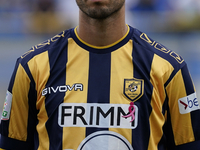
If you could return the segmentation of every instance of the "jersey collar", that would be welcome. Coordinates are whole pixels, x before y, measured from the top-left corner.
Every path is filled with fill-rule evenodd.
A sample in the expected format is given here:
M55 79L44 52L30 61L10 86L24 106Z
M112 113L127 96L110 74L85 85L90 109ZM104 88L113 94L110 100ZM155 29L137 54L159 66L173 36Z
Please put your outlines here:
M77 32L77 27L71 30L72 37L77 44L86 50L91 51L97 53L105 53L113 51L121 47L125 44L130 40L131 33L132 31L133 33L132 28L130 28L127 24L128 29L126 34L120 39L112 44L105 46L96 46L89 44L81 39L78 35Z

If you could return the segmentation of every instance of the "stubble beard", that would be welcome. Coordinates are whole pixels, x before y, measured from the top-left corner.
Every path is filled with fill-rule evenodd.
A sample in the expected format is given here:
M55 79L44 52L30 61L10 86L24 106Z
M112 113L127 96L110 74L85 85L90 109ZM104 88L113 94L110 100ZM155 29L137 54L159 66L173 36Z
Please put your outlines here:
M111 16L119 11L122 7L124 3L111 4L110 8L109 6L101 6L101 4L100 3L96 3L96 7L91 7L89 9L86 5L81 3L81 4L78 5L81 11L89 17L94 19L101 20L105 19Z

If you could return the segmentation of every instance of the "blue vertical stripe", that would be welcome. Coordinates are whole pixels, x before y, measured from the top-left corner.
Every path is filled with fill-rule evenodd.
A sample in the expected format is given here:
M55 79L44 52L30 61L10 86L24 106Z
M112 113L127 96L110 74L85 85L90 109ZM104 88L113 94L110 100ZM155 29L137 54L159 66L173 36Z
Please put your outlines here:
M39 142L36 129L36 126L38 122L37 116L38 112L37 107L36 109L37 95L36 86L30 71L27 64L26 66L25 64L25 70L27 70L27 73L30 79L31 79L29 92L28 95L29 112L28 113L28 124L27 129L28 133L27 137L27 141L32 148L37 149L39 145Z
M193 94L195 91L193 83L187 67L187 65L186 65L181 69L183 78L185 85L185 87L187 95ZM195 113L193 110L191 113L192 126L194 131L195 131L194 134L195 139L200 139L200 133L199 122L196 121L196 118L199 118L200 114L200 110L196 110ZM193 99L189 99L193 102L194 101ZM196 102L197 100L197 99L195 100Z
M88 95L87 102L90 103L110 103L110 77L111 59L111 55L110 53L100 54L90 52L89 69L88 88ZM92 133L101 130L107 130L109 129L93 128L86 128L86 136L87 136Z
M47 112L47 114L49 118L47 122L46 123L46 127L49 137L50 146L49 150L57 150L58 147L62 148L62 146L63 128L59 126L57 122L54 122L58 120L58 108L61 103L63 103L65 95L65 92L57 92L57 93L46 95L45 105ZM64 85L66 85L66 73L67 53L67 49L65 46L61 48L56 50L54 49L53 51L49 50L50 73L50 76L46 85L46 87L50 87L55 86L53 87Z
M132 130L132 138L133 148L136 149L148 149L148 146L150 135L149 114L150 115L152 110L151 105L151 99L153 87L150 81L150 77L151 65L153 58L153 54L152 52L147 50L143 47L137 44L138 43L133 43L133 55L132 53L133 61L134 71L133 73L135 78L144 80L144 95L138 100L134 103L136 104L139 110L139 117L137 130Z
M189 95L195 92L194 89L193 83L188 70L187 65L186 65L181 69L183 78L185 84L188 84L186 85L185 86L185 87L187 95Z

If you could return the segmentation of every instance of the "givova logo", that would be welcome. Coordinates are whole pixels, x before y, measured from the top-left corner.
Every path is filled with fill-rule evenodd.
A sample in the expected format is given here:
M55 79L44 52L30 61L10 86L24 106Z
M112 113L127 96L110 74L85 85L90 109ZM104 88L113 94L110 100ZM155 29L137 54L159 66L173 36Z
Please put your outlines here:
M132 123L130 118L123 118L122 116L129 114L129 110L128 109L130 105L126 104L111 104L83 103L64 103L60 104L59 109L58 124L62 127L90 127L111 128L123 128L134 129L137 127L138 123L138 107L134 104L135 110L135 119Z
M83 84L81 84L75 83L77 84L73 84L72 86L69 85L65 85L53 87L48 87L44 89L43 88L42 95L43 96L44 96L48 94L62 93L65 92L74 90L75 91L79 91L77 90L83 91Z
M200 109L198 101L196 94L196 92L192 94L185 97L181 98L178 100L179 110L181 114L186 114L196 110Z

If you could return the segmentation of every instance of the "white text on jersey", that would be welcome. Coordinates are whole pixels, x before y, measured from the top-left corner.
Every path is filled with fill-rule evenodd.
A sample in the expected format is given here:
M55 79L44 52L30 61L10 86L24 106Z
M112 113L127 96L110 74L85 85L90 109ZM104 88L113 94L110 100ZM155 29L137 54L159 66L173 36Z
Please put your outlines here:
M138 107L134 105L135 107L135 119L132 123L130 118L123 118L122 116L126 115L129 113L128 109L130 105L126 104L107 104L87 103L61 103L59 107L58 124L62 127L90 127L111 128L123 128L134 129L137 127L138 121Z
M65 85L53 87L48 87L44 89L43 88L42 95L42 96L46 96L45 95L54 93L61 92L61 93L64 92L75 90L73 91L79 91L77 90L83 91L83 84L79 84L77 83L75 84L71 85L73 86L67 85Z

